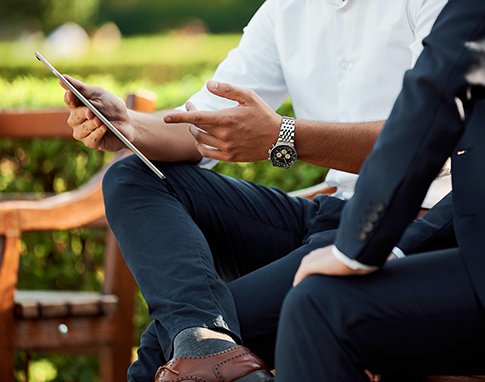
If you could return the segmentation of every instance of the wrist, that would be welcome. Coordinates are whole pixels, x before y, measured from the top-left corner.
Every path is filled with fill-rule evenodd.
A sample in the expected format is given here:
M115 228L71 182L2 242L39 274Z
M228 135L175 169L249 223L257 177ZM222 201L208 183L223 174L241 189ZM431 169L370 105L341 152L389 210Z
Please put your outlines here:
M271 161L272 165L276 167L289 168L297 161L297 154L294 143L295 139L296 120L294 118L283 116L280 123L279 132L276 142L268 149L268 160Z
M130 109L128 109L127 114L127 118L124 130L124 134L128 140L136 146L140 143L137 137L136 131L140 128L141 124L137 117L138 113L137 112Z

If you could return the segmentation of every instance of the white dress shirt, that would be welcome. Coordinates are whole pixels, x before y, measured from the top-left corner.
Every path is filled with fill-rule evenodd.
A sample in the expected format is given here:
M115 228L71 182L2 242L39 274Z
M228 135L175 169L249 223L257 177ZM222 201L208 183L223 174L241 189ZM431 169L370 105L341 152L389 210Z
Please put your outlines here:
M386 120L401 88L404 72L413 65L422 49L421 41L427 34L447 0L267 0L257 12L244 30L239 46L231 52L218 68L213 78L218 81L253 89L275 110L290 96L297 118L333 122L356 122ZM336 197L347 199L352 196L357 175L331 169L326 180L329 186L337 186ZM218 110L234 106L234 102L213 95L204 88L190 98L199 110ZM432 205L452 189L449 178L440 182L439 190L431 192L425 205ZM216 162L204 159L200 165L211 166ZM294 137L298 140L298 130Z

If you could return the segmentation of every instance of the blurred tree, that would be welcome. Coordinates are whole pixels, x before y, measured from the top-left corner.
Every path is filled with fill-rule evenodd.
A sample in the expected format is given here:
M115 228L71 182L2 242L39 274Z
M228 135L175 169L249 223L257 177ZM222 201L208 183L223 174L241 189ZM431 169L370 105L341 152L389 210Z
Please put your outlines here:
M126 0L122 2L115 0L102 0L100 8L100 21L114 21L120 28L124 34L156 33L178 27L186 22L196 19L203 21L208 27L209 31L213 33L234 32L240 32L264 0L213 0L209 1L191 0L163 1L157 0Z
M3 34L8 33L16 34L21 30L34 31L41 30L46 33L60 25L68 21L76 22L85 27L93 26L95 21L99 6L99 0L2 0L0 3L0 23Z
M23 31L41 31L49 33L58 26L69 21L76 22L88 30L107 21L113 21L118 25L123 33L128 35L139 34L157 33L179 27L184 24L195 19L201 21L207 26L209 31L214 33L235 32L240 32L264 0L214 0L208 1L192 0L162 1L158 0L125 0L121 2L117 0L0 0L0 35L7 37L16 37Z

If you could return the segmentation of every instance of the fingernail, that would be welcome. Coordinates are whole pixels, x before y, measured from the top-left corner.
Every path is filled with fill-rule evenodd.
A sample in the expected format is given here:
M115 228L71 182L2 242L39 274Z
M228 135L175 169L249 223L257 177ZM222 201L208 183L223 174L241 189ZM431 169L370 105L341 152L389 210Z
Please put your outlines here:
M219 86L219 83L217 81L213 80L209 80L207 83L207 87L211 89L217 90Z
M165 119L165 122L169 123L173 121L172 117L170 116L165 116L164 121Z

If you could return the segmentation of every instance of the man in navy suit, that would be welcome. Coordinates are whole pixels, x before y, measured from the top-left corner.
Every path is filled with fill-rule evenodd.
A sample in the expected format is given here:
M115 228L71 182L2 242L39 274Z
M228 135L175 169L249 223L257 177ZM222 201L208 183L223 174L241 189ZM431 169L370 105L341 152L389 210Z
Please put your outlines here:
M403 89L388 121L361 173L353 199L346 205L334 245L315 250L305 257L295 277L295 287L286 298L281 315L277 345L276 364L278 382L332 381L368 381L367 369L375 373L440 374L476 374L485 372L485 81L485 0L451 0L442 12L425 43L425 48L414 69L405 76ZM386 258L417 211L429 185L445 161L450 155L452 159L453 192L440 203L435 226L431 216L421 233L430 239L443 234L448 241L444 249L385 263Z

